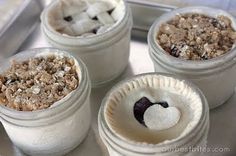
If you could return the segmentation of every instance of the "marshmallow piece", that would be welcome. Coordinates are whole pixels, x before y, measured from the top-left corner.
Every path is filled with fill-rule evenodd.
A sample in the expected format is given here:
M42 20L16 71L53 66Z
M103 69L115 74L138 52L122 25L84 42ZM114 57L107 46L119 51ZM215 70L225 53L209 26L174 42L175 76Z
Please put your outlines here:
M65 34L73 36L74 35L74 31L73 31L71 26L69 25L68 25L63 29L62 33L63 31L63 34Z
M83 1L82 1L78 3L77 1L72 1L65 0L61 1L61 4L60 4L62 8L63 14L64 17L71 16L75 14L78 14L86 10L87 8L87 4Z
M105 12L98 14L97 17L100 22L105 25L108 24L114 24L115 22L113 18L106 12Z
M88 32L94 31L92 30L99 28L101 25L102 24L97 21L88 19L84 19L86 20L76 21L77 22L71 25L72 29L75 34L74 35L78 36Z
M110 4L102 1L98 1L100 2L97 2L91 5L87 10L88 15L92 18L93 18L100 14L101 13L106 12L113 9L113 6Z
M147 127L153 130L164 130L172 127L177 124L181 116L181 114L179 110L175 107L171 107L165 108L160 105L156 104L156 105L151 106L145 111L144 116L144 121Z
M97 34L101 34L109 30L110 27L111 29L112 25L106 25L101 27L97 30Z
M80 36L84 37L88 37L93 36L96 34L92 33L85 33Z
M81 12L83 13L76 14L72 16L73 20L76 21L88 19L90 19L90 18L86 12Z
M112 11L111 15L114 20L117 21L120 19L124 16L125 9L124 5L121 4L121 2L116 6L118 7L114 7L116 8Z

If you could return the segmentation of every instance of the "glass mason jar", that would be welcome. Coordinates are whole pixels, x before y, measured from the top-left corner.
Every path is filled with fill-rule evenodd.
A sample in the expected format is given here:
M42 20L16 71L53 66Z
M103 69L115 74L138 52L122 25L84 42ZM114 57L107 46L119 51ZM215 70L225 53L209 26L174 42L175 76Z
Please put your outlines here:
M62 34L54 30L48 21L49 17L48 18L49 11L59 2L56 1L49 5L42 13L41 18L42 23L41 25L44 35L50 44L55 47L69 51L75 56L80 57L85 63L88 69L92 84L93 87L101 86L103 84L113 80L121 74L124 70L128 64L129 55L130 51L130 41L132 25L133 24L132 19L131 11L127 3L120 0L124 6L124 15L111 29L104 33L91 36L83 37L75 37Z
M99 133L102 140L106 146L108 150L110 155L115 156L129 155L130 156L142 156L146 155L155 156L184 156L182 155L191 156L197 156L203 154L206 149L207 139L209 128L209 109L207 101L200 89L199 89L193 84L182 78L175 76L167 74L159 73L149 73L145 74L138 75L130 79L125 80L121 82L112 88L107 94L103 100L99 113L98 120ZM180 94L184 97L188 97L190 93L184 89L189 87L194 96L198 97L197 100L198 106L194 105L197 103L185 103L189 106L184 106L187 110L193 104L195 108L194 110L190 109L194 113L191 115L195 117L193 117L188 124L191 125L190 127L186 126L183 131L173 138L165 140L165 139L158 143L149 143L145 141L139 141L133 140L124 136L124 131L129 132L128 134L136 133L138 138L137 140L140 140L139 136L137 132L137 127L133 130L134 121L131 116L132 116L131 110L126 110L119 115L114 111L110 110L117 110L119 113L123 106L118 105L129 105L125 107L130 107L131 103L125 103L123 98L129 95L133 88L137 88L141 86L141 88L148 86L152 89L157 89L158 92L158 83L160 84L159 87L164 86L168 86L167 88L171 90L172 87L177 86L186 86L178 89L183 89ZM128 127L122 131L118 129L117 118L113 118L109 115L119 117L117 116L125 118L120 120L123 122L119 125L124 125L124 122L127 122ZM153 130L145 130L146 134L143 135L146 137L150 131L155 132L158 131ZM155 80L155 76L165 77L165 80L161 79ZM156 138L161 138L166 135L153 136ZM141 95L145 93L139 92L135 92L136 95ZM166 130L162 130L157 133L162 134ZM167 94L162 92L161 96L162 95L166 96ZM154 94L155 91L151 90L151 94ZM119 100L123 102L117 103L115 102ZM150 79L145 79L148 77L153 77ZM186 120L188 117L183 115ZM172 98L167 96L166 98ZM132 96L131 99L135 99ZM173 99L175 102L176 98ZM198 102L201 101L200 104ZM184 112L182 109L182 113ZM141 135L144 133L140 133ZM187 130L185 129L190 128Z
M38 49L34 49L23 52L11 57L0 64L1 67L0 72L3 72L10 67L10 61L13 59L17 61L22 61L41 55L46 56L51 54L55 55L66 56L74 59L75 63L78 67L78 72L80 83L76 90L73 91L61 100L54 105L48 108L43 110L29 111L17 111L4 106L0 104L0 120L13 144L25 153L29 155L35 155L33 156L41 155L50 156L62 155L70 151L80 144L84 138L85 138L90 127L90 122L91 118L89 97L90 99L91 86L86 67L83 62L79 58L78 60L73 57L68 53L57 49L51 48L42 48Z
M210 108L214 108L224 103L234 93L234 89L236 84L235 77L236 79L236 48L233 46L232 50L221 56L207 60L201 60L197 61L187 60L176 58L170 55L162 49L160 45L157 43L156 38L158 32L161 24L165 23L171 19L178 14L193 13L197 13L206 15L211 17L215 17L222 15L228 17L232 22L232 26L236 31L236 25L234 17L222 10L206 7L188 7L184 8L181 8L165 14L156 20L153 24L149 31L148 36L148 41L149 53L152 60L154 64L155 71L160 72L171 73L175 74L180 75L192 81L202 90L208 101Z

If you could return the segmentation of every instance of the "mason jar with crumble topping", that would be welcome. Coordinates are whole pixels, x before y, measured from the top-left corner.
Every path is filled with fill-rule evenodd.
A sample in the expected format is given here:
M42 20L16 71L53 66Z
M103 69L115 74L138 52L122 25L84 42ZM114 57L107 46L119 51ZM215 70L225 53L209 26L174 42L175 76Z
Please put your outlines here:
M86 136L90 126L91 115L89 99L91 90L91 86L86 67L80 59L76 59L68 53L54 48L42 48L40 49L36 49L28 50L11 57L0 64L1 67L0 72L0 85L1 89L0 94L0 120L13 144L25 153L29 155L37 156L38 155L52 156L61 155L67 153L79 145Z
M94 87L99 86L116 78L122 73L128 64L130 45L130 40L132 24L132 18L129 6L122 0L100 0L96 1L68 0L69 1L62 0L54 2L44 10L41 16L42 23L41 26L47 40L52 46L72 52L73 56L79 56L85 63L88 69L91 80Z
M188 7L177 9L162 16L156 20L149 31L148 38L149 53L155 67L155 71L175 74L180 75L192 81L202 90L208 101L210 108L214 108L224 103L233 94L236 83L235 79L236 77L236 52L235 48L236 38L236 25L234 17L222 10L206 7Z
M209 110L206 98L198 88L193 84L181 78L171 75L159 73L148 73L146 74L138 75L130 79L122 81L111 89L103 100L99 113L98 120L99 133L102 140L106 146L110 155L115 156L127 155L138 156L148 155L153 156L199 155L203 153L206 146L209 127Z

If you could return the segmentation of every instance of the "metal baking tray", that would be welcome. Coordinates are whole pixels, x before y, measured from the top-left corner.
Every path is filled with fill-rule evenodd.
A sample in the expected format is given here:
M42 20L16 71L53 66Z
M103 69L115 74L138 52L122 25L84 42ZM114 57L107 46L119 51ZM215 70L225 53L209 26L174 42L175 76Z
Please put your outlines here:
M84 141L74 150L66 156L108 156L107 150L101 141L99 137L97 123L97 117L99 108L102 100L106 93L114 84L123 79L135 75L148 72L153 72L154 70L153 65L148 53L148 47L146 42L144 38L138 38L134 37L136 33L141 33L136 30L133 33L131 44L131 48L129 61L129 65L121 76L113 82L103 87L99 88L93 89L91 95L92 122L91 128L88 135ZM235 116L236 108L236 94L234 94L225 104L215 109L210 111L210 130L208 138L208 148L210 150L203 155L207 156L236 156L236 138L235 140L236 132L236 114ZM40 23L38 20L36 28L25 41L20 47L17 51L20 51L32 48L47 47L51 47L44 38L40 28ZM14 147L7 135L2 125L0 123L0 156L25 156L18 149ZM14 47L14 41L10 44ZM10 33L16 33L15 31Z
M128 2L131 8L133 16L134 24L133 29L141 31L148 31L150 27L157 17L178 7L174 6L168 5L159 4L152 1L134 0L128 0Z
M223 4L221 0L214 0L214 2L211 1L213 0L198 0L200 1L192 0L127 0L127 1L130 5L132 11L134 22L134 28L135 32L137 30L142 32L142 34L143 34L148 31L150 27L157 17L158 17L163 14L176 8L181 7L191 6L198 5L209 6L226 10L233 15L236 16L236 1L234 0L225 0Z
M0 31L0 45L1 49L0 54L0 58L8 57L15 53L15 52L21 45L27 37L34 30L37 25L36 21L39 21L39 16L42 10L42 6L39 0L23 0L21 4L18 7L12 16L6 23Z

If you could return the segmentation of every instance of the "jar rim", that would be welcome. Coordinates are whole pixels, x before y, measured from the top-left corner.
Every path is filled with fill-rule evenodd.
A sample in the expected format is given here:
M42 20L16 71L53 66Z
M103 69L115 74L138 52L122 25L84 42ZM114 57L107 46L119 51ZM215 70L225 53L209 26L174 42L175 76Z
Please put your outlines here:
M42 12L41 17L42 24L44 28L45 29L49 30L49 32L58 37L64 38L64 39L81 41L81 46L90 40L96 40L97 43L103 42L103 41L107 40L107 39L112 37L116 34L120 32L119 30L123 28L123 25L125 25L127 21L124 19L127 19L130 14L130 10L128 6L127 2L122 0L124 4L125 13L124 14L122 18L113 25L111 29L103 33L94 35L95 36L81 37L67 35L63 35L60 33L56 31L52 28L48 22L48 18L47 20L48 14L49 12L52 7L58 3L58 1L55 1L53 2Z
M220 15L223 15L227 17L231 20L231 24L234 30L236 30L236 21L234 17L229 13L223 10L209 7L201 6L195 6L191 7L187 7L176 9L168 13L164 14L158 18L156 20L151 27L148 33L148 42L150 50L152 54L153 59L157 59L164 64L167 64L172 67L185 70L196 70L216 68L217 67L222 68L222 65L228 65L235 64L236 62L236 45L234 44L231 50L224 54L220 56L207 60L187 60L179 58L174 57L170 55L158 44L156 40L156 36L158 33L160 25L172 19L176 14L197 13L198 13L212 17L216 17ZM231 63L228 62L231 61Z
M205 123L203 123L205 120L206 114L209 110L207 101L203 93L202 92L196 85L185 79L180 76L175 75L171 74L162 73L158 72L154 72L150 73L146 73L137 75L131 78L126 78L128 79L123 80L117 84L107 93L102 102L99 112L99 116L98 118L101 129L105 129L109 135L113 137L116 140L124 145L129 145L133 147L144 148L148 149L149 148L157 148L170 145L173 145L175 142L184 140L186 138L189 136L191 136L192 132L194 132L200 128L198 128L196 127ZM153 144L131 141L128 140L123 138L116 134L110 129L108 124L105 118L105 114L106 102L111 93L115 91L117 87L118 87L125 83L134 79L141 76L145 76L147 75L160 75L165 76L172 77L178 80L184 80L184 84L185 83L193 89L199 96L201 100L202 106L202 111L201 116L197 124L192 129L192 130L187 133L183 136L179 138L177 136L177 139L175 138L166 143L162 142L161 143ZM112 139L111 139L111 140L115 141Z
M56 106L50 107L46 109L31 111L18 111L14 109L9 108L0 104L0 113L1 113L9 118L19 119L26 120L34 120L52 116L61 112L62 112L68 108L72 105L72 103L66 106L65 102L60 103L62 101L61 100L68 98L68 96L72 97L76 94L78 94L77 98L79 96L83 93L83 89L86 87L86 83L88 83L87 76L87 71L85 65L80 58L76 58L69 53L65 51L57 49L58 48L50 48L46 47L44 48L39 48L31 49L19 52L18 54L14 55L3 62L0 63L4 65L4 62L8 62L13 59L17 59L17 57L27 56L25 55L29 54L31 55L27 58L27 59L31 58L38 54L41 54L45 53L50 54L54 54L55 52L64 55L62 56L67 56L73 58L78 64L81 76L79 82L79 84L76 89L71 92L71 93L67 95L62 99L58 101L60 104L57 104Z

